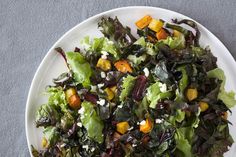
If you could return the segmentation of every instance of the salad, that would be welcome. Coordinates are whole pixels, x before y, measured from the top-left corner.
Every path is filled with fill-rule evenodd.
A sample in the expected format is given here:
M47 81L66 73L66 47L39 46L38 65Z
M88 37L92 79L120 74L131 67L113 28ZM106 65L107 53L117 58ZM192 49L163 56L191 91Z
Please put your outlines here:
M137 30L137 35L133 35L130 28L121 24L118 18L104 17L99 21L98 27L104 36L92 39L87 36L81 41L80 48L76 47L74 51L65 52L60 46L54 49L63 57L68 68L68 72L63 73L57 78L53 79L54 84L46 87L46 91L49 97L47 102L38 108L35 121L36 127L43 127L42 149L38 150L32 145L32 153L34 157L154 157L221 157L234 142L229 132L229 125L233 125L227 119L230 110L236 103L234 91L227 92L224 88L226 79L223 70L216 66L217 59L211 52L209 47L202 48L199 44L200 32L196 23L187 19L180 20L176 19L169 22L146 15L136 22Z

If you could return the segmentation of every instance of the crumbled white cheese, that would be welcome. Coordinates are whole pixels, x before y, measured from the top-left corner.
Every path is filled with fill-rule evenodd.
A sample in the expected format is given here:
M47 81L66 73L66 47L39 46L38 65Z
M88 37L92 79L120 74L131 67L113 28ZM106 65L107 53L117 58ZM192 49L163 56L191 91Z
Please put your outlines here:
M140 125L145 125L146 123L145 119L144 121L143 119L140 123Z
M86 149L86 152L89 148L89 146L88 145L83 145L82 148Z
M95 150L95 148L93 146L91 149L91 152L94 152Z
M66 146L67 145L64 143L59 146L62 148Z
M94 92L96 92L97 88L97 86L95 86L91 85L91 90L89 91Z
M98 104L102 106L105 105L105 99L100 99L97 101L97 105Z
M150 72L149 72L148 68L145 67L143 70L146 77L148 77Z
M82 106L80 110L78 110L79 115L80 114L83 114L85 111L83 107Z
M99 84L98 85L97 84L98 88L102 88L104 85L104 83Z
M136 144L132 144L132 147L136 147L138 145Z
M155 122L158 124L162 123L164 121L161 119L155 119Z
M123 107L123 104L121 104L116 107L121 108Z
M137 122L137 125L141 124L139 123L141 122Z
M101 74L101 78L106 78L106 73L102 71Z
M82 127L82 123L80 121L79 123L78 121L77 126Z
M128 131L132 130L133 129L135 128L133 126L129 128Z
M160 90L162 93L167 91L167 86L164 82L163 84L161 83L159 84Z
M108 52L104 51L101 51L102 55L101 58L103 59L107 59L108 54L109 56Z

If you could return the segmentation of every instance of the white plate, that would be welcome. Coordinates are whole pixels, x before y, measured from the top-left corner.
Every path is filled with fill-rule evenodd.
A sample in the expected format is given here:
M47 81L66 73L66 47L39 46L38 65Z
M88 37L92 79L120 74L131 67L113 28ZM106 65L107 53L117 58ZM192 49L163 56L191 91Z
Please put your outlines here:
M109 16L113 17L117 16L123 25L127 25L132 29L132 33L136 35L136 30L135 21L136 21L145 15L148 14L156 18L161 18L166 21L170 21L174 18L183 19L192 19L179 13L164 9L152 7L138 6L140 7L128 7L120 8L101 13L86 20L76 26L70 30L59 39L52 47L44 58L37 70L32 82L28 96L27 105L26 103L25 123L27 140L29 149L31 154L30 144L32 145L37 149L41 149L42 130L35 127L35 113L38 107L42 104L47 102L47 97L42 94L45 90L45 86L52 84L52 79L56 77L63 72L67 71L67 67L64 61L60 55L54 51L54 48L59 46L68 51L73 50L75 46L80 47L80 41L84 36L88 35L92 37L97 37L102 35L97 28L97 24L99 20L102 16ZM226 89L236 91L236 84L234 80L236 73L236 63L235 61L227 49L217 37L216 37L208 30L205 27L198 23L199 28L201 33L200 44L203 46L209 45L213 54L218 58L217 65L223 69L227 78L226 85ZM236 143L231 147L230 151L225 154L225 156L230 157L234 156L236 153ZM233 115L228 118L235 125L236 119L236 110L234 107L233 111ZM234 139L236 140L236 126L230 126L230 131Z

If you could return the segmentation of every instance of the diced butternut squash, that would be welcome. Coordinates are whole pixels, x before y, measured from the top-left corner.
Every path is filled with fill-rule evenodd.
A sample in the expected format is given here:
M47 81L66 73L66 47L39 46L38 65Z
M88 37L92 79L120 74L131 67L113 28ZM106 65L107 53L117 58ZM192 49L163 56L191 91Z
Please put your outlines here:
M79 109L80 107L81 102L80 97L76 94L77 95L73 95L70 97L68 102L70 107L74 109Z
M202 102L199 102L199 106L201 110L201 112L205 112L209 107L208 103L204 102L200 101Z
M165 39L168 37L168 34L162 27L160 31L156 33L156 36L158 40Z
M67 102L71 96L77 94L77 93L76 89L71 87L72 88L67 89L65 93L66 98Z
M145 16L139 20L135 23L138 28L141 29L146 28L144 27L148 26L152 19L152 17L148 15Z
M112 100L114 97L115 96L113 91L109 88L106 88L104 91L106 92L108 100Z
M223 112L221 117L226 120L228 119L228 112Z
M123 73L127 73L128 72L132 73L132 69L129 63L127 62L129 61L124 60L120 60L118 61L114 64L117 70Z
M144 133L149 133L152 129L152 127L153 125L151 120L147 118L145 122L145 124L140 124L140 131Z
M45 148L48 146L48 143L46 138L44 137L43 136L41 143L42 147Z
M111 62L109 60L100 58L97 63L96 67L97 67L103 70L103 71L107 71L111 69Z
M191 101L197 98L198 94L198 92L196 88L189 88L188 90L187 88L186 96L189 101Z
M176 30L173 30L173 36L175 37L179 37L182 33Z
M65 93L66 99L69 105L72 109L76 109L80 108L81 101L79 95L77 93L75 88L71 88L67 89Z
M117 86L114 86L110 88L113 93L115 94L117 91Z
M160 20L154 19L152 19L148 26L150 29L156 32L159 32L160 31L164 24L164 22Z
M128 122L120 122L116 124L116 128L119 133L124 134L127 132L130 127Z

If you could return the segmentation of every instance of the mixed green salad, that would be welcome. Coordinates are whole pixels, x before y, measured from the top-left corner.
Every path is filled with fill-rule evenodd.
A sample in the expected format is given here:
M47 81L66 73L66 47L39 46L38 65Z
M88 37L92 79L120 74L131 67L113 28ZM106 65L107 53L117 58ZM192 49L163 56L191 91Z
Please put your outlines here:
M63 56L68 67L68 72L62 74L57 78L53 79L54 85L48 86L46 90L49 96L47 103L40 106L36 112L36 127L43 127L42 150L37 150L32 146L33 157L154 157L222 157L232 144L233 140L229 132L229 125L233 125L227 119L230 110L236 103L234 91L225 92L225 76L223 70L217 67L217 58L213 55L208 47L204 48L199 45L200 32L195 22L187 19L180 20L176 19L169 23L147 15L136 22L138 38L132 35L129 27L123 26L117 18L104 17L99 21L98 26L104 36L91 39L87 36L81 42L81 48L76 47L74 51L65 52L61 47L54 49Z

